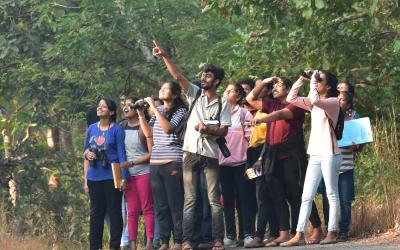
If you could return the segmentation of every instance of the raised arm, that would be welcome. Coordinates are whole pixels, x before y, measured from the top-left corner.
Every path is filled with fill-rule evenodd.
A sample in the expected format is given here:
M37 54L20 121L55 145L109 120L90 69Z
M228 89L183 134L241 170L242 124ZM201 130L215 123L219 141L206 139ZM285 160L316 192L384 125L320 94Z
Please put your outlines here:
M137 109L137 112L139 120L139 124L142 130L145 137L148 138L152 138L152 130L147 122L146 118L145 117L144 110L142 109Z
M153 50L153 55L157 57L162 57L163 60L167 68L171 75L181 86L181 87L185 93L188 89L190 84L186 77L184 76L176 66L176 65L172 63L169 56L165 51L157 42L158 41L153 40L154 47Z
M144 99L146 100L145 101L150 104L149 105L157 119L159 123L161 128L165 134L169 134L173 133L174 129L168 120L155 106L154 101L151 97L148 97Z
M293 119L293 114L289 109L285 108L280 110L274 111L261 118L257 119L253 119L252 124L253 125L257 124L258 123L267 123L279 120L288 120Z
M271 78L267 78L261 81L257 81L257 83L254 89L247 95L246 100L252 107L258 110L262 110L262 101L259 97L260 94L264 88L268 85L273 84L273 83L277 77L269 77Z
M311 111L312 107L312 105L309 97L300 97L299 98L298 93L305 79L304 77L300 76L298 80L294 83L286 99L289 103L291 103L296 106L306 110L309 111Z
M310 88L309 97L311 105L317 106L325 111L332 120L334 118L337 119L338 110L339 102L338 98L331 98L321 99L318 92L317 91L317 85L316 74L315 71L311 78L310 83Z

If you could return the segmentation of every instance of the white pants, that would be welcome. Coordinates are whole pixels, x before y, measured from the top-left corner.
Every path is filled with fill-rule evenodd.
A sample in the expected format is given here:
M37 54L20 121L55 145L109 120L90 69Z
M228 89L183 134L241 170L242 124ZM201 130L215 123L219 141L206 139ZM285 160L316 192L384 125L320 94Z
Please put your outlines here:
M299 219L296 232L305 232L307 222L310 215L313 201L322 177L323 177L326 186L326 190L329 203L329 213L328 232L337 232L338 217L338 213L340 205L338 191L338 184L339 170L342 159L341 153L336 155L326 156L321 156L311 155L309 161L306 173L302 197L302 201L299 215Z

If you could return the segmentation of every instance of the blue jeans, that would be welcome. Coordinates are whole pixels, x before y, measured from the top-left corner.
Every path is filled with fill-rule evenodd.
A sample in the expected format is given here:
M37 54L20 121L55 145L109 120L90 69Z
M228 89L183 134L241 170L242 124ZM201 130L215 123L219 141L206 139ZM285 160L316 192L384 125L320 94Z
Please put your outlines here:
M127 205L125 199L125 195L123 195L122 200L122 214L124 227L123 229L123 233L121 238L121 242L120 245L123 246L129 246L130 244L128 228L127 221Z
M322 178L325 180L327 195L330 206L329 212L330 218L328 225L328 231L333 232L337 232L337 223L339 207L338 181L339 177L339 170L342 159L341 153L336 155L324 156L319 156L311 155L309 161L306 173L302 197L302 202L299 215L299 219L296 231L299 232L305 232L307 221L310 215L314 198L319 184Z
M354 199L355 188L354 185L354 170L349 170L344 172L339 175L339 179L338 186L339 190L340 210L340 214L339 228L341 233L347 234L351 223L351 210L352 202ZM324 189L323 196L323 205L325 224L329 221L329 205L325 190Z

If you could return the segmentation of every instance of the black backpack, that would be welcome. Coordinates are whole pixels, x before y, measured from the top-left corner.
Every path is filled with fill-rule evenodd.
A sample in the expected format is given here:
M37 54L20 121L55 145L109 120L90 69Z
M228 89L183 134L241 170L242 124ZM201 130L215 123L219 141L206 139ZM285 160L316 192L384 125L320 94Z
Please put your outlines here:
M341 107L339 107L339 109L338 120L335 128L333 127L333 123L331 119L329 119L328 115L325 113L328 118L329 122L330 125L335 134L337 140L341 140L342 138L343 133L344 125L345 112L343 111Z

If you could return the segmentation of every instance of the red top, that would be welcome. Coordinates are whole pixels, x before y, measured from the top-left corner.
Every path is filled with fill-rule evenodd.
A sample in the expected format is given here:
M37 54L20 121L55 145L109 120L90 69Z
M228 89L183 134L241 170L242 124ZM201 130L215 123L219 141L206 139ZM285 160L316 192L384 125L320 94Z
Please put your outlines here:
M290 138L302 132L302 128L304 120L305 114L305 110L293 105L294 104L285 103L285 104L273 99L267 98L263 98L262 103L262 112L269 113L286 108L290 110L293 114L293 118L289 120L279 120L268 123L267 130L267 141L269 145L279 144L286 141ZM278 156L279 159L285 158L288 156L285 154L279 153Z

